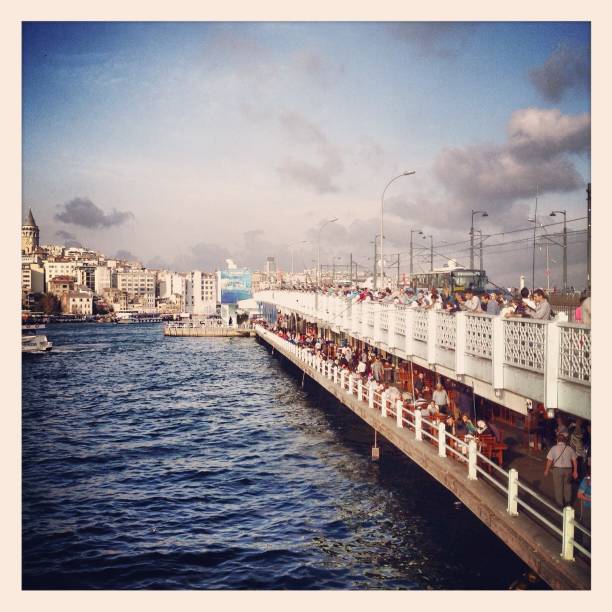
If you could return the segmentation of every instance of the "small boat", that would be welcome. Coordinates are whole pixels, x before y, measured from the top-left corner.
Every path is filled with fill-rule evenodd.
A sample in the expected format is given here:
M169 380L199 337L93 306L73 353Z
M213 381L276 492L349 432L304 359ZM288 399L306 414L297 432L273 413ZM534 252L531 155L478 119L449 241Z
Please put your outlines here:
M43 329L47 326L43 323L23 323L22 326L22 331L26 331L38 329Z
M22 353L43 353L51 350L53 346L52 342L48 341L46 335L33 335L31 336L22 336Z

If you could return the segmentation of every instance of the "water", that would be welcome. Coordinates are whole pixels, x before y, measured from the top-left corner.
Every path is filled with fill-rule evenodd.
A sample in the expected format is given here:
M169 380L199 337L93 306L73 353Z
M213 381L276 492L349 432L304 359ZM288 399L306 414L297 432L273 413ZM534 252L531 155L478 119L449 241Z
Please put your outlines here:
M32 589L503 589L528 568L446 490L383 440L380 464L371 462L372 431L347 409L311 384L302 391L299 377L252 339L164 338L160 325L57 325L44 331L56 346L51 353L23 358L23 588Z

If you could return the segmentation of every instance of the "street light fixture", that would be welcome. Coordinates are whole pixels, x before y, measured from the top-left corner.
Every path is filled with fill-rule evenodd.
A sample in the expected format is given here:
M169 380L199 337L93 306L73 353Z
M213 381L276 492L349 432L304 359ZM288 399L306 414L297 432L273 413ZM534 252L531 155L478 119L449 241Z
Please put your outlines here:
M483 217L487 217L489 216L487 211L473 210L471 212L471 218L470 241L470 269L473 270L474 268L474 215L479 214Z
M310 241L302 240L303 241L299 241L292 243L291 242L288 246L290 250L291 254L291 273L293 276L294 272L294 252L292 247L298 244L310 244Z
M383 242L384 226L383 228L384 208L384 199L385 193L388 187L396 180L405 176L414 175L417 171L406 171L401 174L396 176L389 181L386 185L382 193L381 198L381 213L380 246L381 272L381 279L380 288L384 290L384 263Z
M563 292L566 293L568 285L567 282L567 210L557 210L551 212L550 216L554 217L558 214L563 214L564 219L563 224L563 288Z
M318 232L317 243L317 286L320 286L321 279L320 270L320 242L321 232L324 227L329 224L338 221L338 218L333 218L323 223Z

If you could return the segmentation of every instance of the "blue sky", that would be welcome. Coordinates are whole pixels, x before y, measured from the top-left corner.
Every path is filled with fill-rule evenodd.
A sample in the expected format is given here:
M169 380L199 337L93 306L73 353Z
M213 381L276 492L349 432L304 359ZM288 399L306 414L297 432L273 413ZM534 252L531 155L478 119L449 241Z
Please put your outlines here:
M243 264L261 268L267 255L276 255L282 267L289 267L288 243L315 239L320 223L334 215L340 219L324 231L323 261L352 254L366 266L377 227L381 192L388 179L405 169L417 170L416 176L395 182L385 198L388 252L406 252L411 226L433 234L435 243L466 240L472 208L486 208L491 215L480 224L486 234L526 226L538 182L541 194L540 210L567 209L569 218L584 216L584 189L590 178L590 28L588 23L191 23L25 23L23 27L23 207L32 206L45 242L57 242L60 236L108 252L129 251L147 263L183 269L215 267L228 255ZM518 274L530 271L530 257L519 251L513 264L492 246L485 265L491 276L507 284L518 284ZM577 237L569 252L577 285L583 273L585 245ZM296 265L310 265L314 252L310 246L296 249ZM439 247L439 252L465 262L465 253Z

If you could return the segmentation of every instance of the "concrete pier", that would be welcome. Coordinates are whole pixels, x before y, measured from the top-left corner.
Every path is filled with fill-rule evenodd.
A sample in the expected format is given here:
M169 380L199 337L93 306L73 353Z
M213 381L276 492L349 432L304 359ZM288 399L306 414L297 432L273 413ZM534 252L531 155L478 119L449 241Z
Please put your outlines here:
M397 416L383 416L383 412L372 407L357 394L350 393L335 381L335 377L327 376L304 361L284 341L268 330L259 327L255 329L260 340L271 347L330 393L449 490L516 554L554 589L590 589L590 565L577 555L574 561L564 560L561 556L560 540L520 509L518 515L509 513L507 499L481 478L471 480L466 465L440 455L437 447L418 439L414 431L405 427L398 427Z
M250 337L255 335L254 331L249 329L221 326L182 327L164 326L164 336L185 337Z

